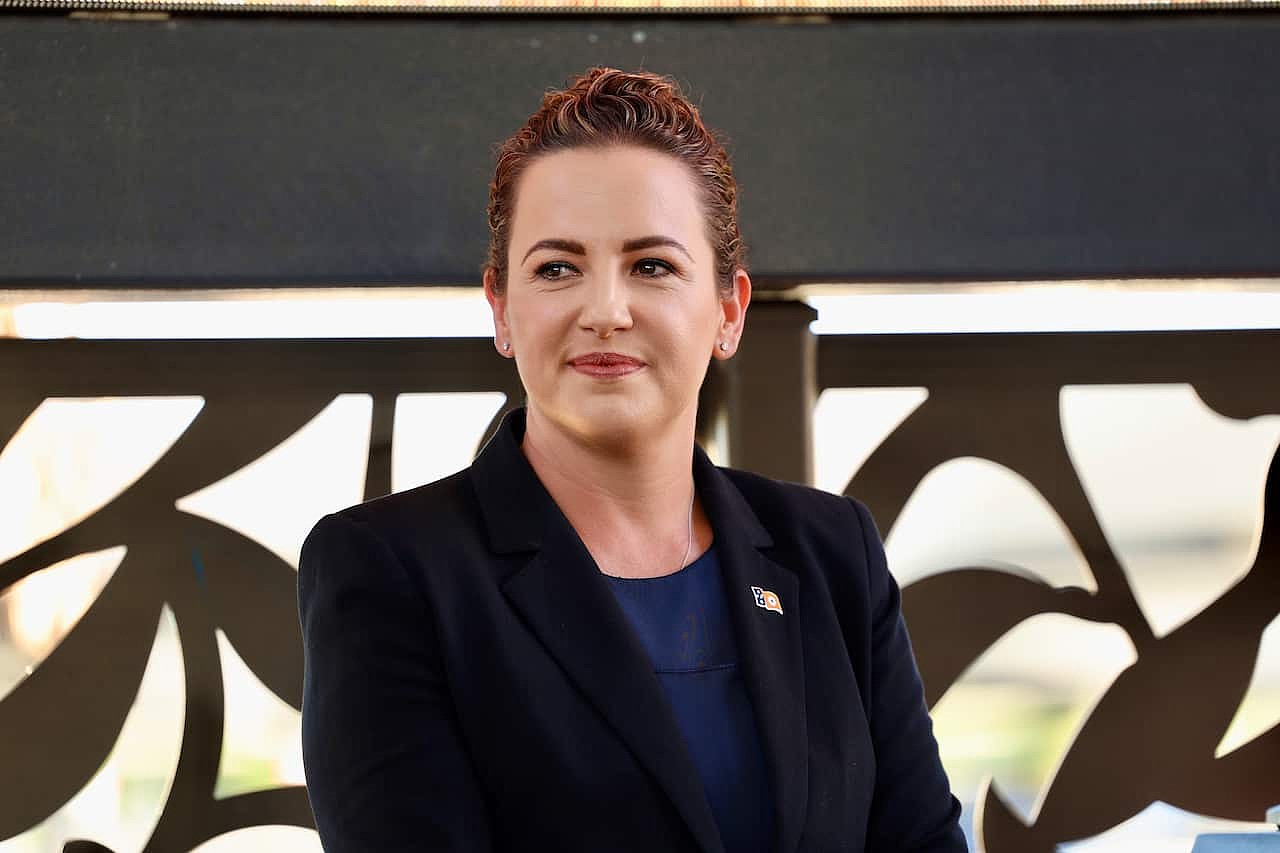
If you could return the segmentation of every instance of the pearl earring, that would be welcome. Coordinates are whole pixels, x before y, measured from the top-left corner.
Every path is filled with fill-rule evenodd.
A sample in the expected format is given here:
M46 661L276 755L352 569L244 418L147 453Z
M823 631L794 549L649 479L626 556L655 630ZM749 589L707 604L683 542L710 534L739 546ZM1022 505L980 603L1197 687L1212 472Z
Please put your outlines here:
M729 346L727 342L721 341L719 344L719 349L723 352L728 352Z
M509 341L504 341L502 346L503 352L509 352L511 348L511 345Z

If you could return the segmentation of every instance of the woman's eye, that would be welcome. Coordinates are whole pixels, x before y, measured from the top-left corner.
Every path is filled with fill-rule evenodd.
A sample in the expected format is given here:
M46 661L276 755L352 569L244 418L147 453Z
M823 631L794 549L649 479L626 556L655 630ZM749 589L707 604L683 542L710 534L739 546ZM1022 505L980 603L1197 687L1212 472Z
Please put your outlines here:
M674 272L671 266L663 261L652 259L646 259L638 262L635 266L638 271L644 276L649 277L657 277Z
M551 280L557 280L565 277L565 272L571 270L571 266L562 262L550 262L540 266L535 273L539 276Z

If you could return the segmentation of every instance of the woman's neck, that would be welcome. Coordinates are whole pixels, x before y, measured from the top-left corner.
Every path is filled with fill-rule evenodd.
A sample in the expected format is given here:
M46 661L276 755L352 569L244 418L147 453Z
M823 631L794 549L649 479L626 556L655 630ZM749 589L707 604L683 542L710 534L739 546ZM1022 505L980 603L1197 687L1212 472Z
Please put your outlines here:
M583 440L556 425L531 406L528 410L522 450L536 474L587 547L601 570L608 574L627 577L661 576L682 568L682 553L691 561L707 548L712 538L710 525L696 500L693 509L693 531L690 537L690 501L693 494L692 462L694 422L672 424L660 434L646 435L642 441L606 446Z

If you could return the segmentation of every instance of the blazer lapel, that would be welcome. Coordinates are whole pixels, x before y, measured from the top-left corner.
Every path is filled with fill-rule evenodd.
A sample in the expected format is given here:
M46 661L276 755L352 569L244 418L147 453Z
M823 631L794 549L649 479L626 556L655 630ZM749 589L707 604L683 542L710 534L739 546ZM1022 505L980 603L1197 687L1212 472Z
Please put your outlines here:
M704 851L722 851L719 834L699 776L685 747L683 737L650 661L585 547L571 529L551 533L537 557L505 583L504 592L551 654L629 746L639 762L648 769L666 791Z
M664 789L704 852L722 853L723 845L699 776L685 746L680 730L650 661L589 552L535 476L518 446L523 433L523 410L511 412L473 465L477 491L495 549L501 553L537 549L537 553L527 564L502 582L503 592L544 646Z
M664 692L644 651L587 549L539 481L519 448L524 428L524 409L511 411L472 465L472 476L493 548L497 553L538 552L526 565L503 581L504 594L548 650L662 786L705 851L724 850L701 783ZM743 677L754 711L775 800L776 853L792 853L798 845L807 804L808 748L804 699L805 687L799 611L798 577L760 552L773 541L735 485L695 445L692 465L697 491L712 525ZM776 596L781 613L757 606L753 586Z
M715 539L738 650L739 664L752 704L761 737L775 802L775 852L792 853L799 843L807 805L808 750L799 584L796 574L773 561L759 550L772 545L772 539L735 485L696 447L694 471L699 495L715 531ZM757 588L766 605L757 604Z

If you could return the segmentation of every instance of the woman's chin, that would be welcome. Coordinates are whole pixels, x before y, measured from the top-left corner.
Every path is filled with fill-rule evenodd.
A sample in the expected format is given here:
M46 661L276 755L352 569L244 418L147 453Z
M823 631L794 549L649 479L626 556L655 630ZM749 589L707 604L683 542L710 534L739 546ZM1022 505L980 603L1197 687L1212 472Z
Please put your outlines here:
M624 446L632 444L646 436L651 437L660 425L656 422L661 416L661 407L628 395L596 395L575 402L569 409L570 414L568 419L573 425L573 430L585 441L602 446Z

